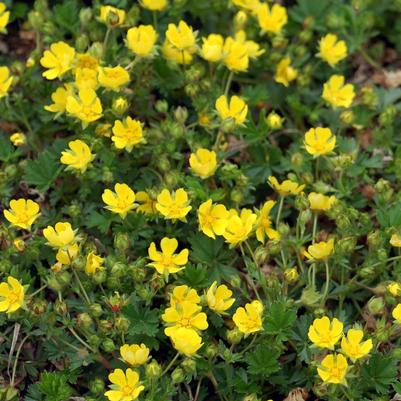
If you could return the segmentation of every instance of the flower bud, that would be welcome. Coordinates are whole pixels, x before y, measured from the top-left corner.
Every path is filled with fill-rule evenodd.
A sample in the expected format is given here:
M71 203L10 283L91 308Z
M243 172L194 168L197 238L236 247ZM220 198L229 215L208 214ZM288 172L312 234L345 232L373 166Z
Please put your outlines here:
M76 322L79 327L85 330L90 330L93 328L93 324L94 324L93 320L88 313L84 312L77 315Z
M230 279L230 286L234 288L240 288L242 282L240 276L238 275L233 275Z
M95 378L95 379L90 381L88 386L90 391L91 392L96 395L103 395L104 390L105 388L105 384L103 379L99 378Z
M102 43L97 41L97 42L92 43L88 51L89 54L98 60L102 59L103 55L103 45Z
M373 267L369 266L365 266L358 270L358 275L363 278L370 278L375 273L375 269Z
M301 301L305 306L310 307L316 307L320 303L321 295L321 294L317 292L314 288L310 287L306 287L302 292L301 299Z
M83 27L89 23L93 17L93 13L91 8L87 7L86 8L82 8L79 13L79 18L80 22Z
M266 263L269 259L269 253L267 248L263 246L258 246L260 247L256 248L255 253L254 251L256 262L259 264L257 265L262 265Z
M227 330L227 341L231 344L239 344L241 341L243 337L243 335L235 326L235 328L231 330Z
M104 269L100 270L97 270L93 275L92 273L91 278L95 284L101 284L105 282L107 278L107 271Z
M281 129L283 124L284 118L282 117L274 111L273 111L269 113L269 114L266 118L266 122L269 128L273 130L277 130Z
M90 310L91 314L95 317L99 317L103 314L103 310L101 305L97 303L93 303L95 304L90 305Z
M298 37L301 42L304 43L309 43L313 36L313 34L312 30L308 29L309 30L305 30L301 31Z
M86 34L82 34L78 36L75 42L75 47L77 51L81 52L85 52L89 45L89 39L87 35Z
M236 31L243 30L247 22L248 18L247 14L244 11L240 10L242 11L238 11L234 17L234 30Z
M275 255L279 254L282 248L281 245L280 241L276 240L272 241L271 241L267 244L267 248L270 254L274 256Z
M129 106L128 102L126 98L119 96L121 97L118 97L113 100L112 107L113 112L117 114L118 115L122 115L127 111Z
M187 374L192 374L196 373L196 362L194 359L186 358L188 359L184 359L184 360L180 365L184 370Z
M230 195L230 199L236 204L240 204L242 201L244 197L244 195L242 191L237 188L235 188L231 190Z
M28 14L28 21L29 23L35 31L41 31L44 23L44 18L41 13L31 10Z
M179 368L175 368L171 375L171 376L173 383L177 384L183 382L185 379L185 375L183 369Z
M281 237L286 237L288 236L290 232L290 228L288 224L286 223L281 222L278 226L277 229Z
M146 377L153 378L158 378L160 375L162 371L161 367L157 361L155 360L153 360L145 366Z
M54 310L57 314L62 316L66 314L68 312L68 308L66 303L57 299L54 303L53 306Z
M385 305L384 301L382 297L373 297L368 301L367 305L369 312L373 314L374 315L382 315L384 310Z
M120 316L115 319L115 327L117 331L121 333L125 333L128 332L130 326L130 322L128 318L121 316Z
M299 274L296 268L294 267L292 268L287 268L284 272L284 276L286 280L288 283L292 284L298 281L299 275Z
M131 240L130 235L126 232L119 232L115 234L114 239L114 245L117 250L123 253L127 253L125 252L130 248L131 244ZM111 269L111 274L114 274L115 269L113 265L112 271ZM125 265L124 268L125 270Z
M116 349L116 346L113 340L111 339L105 339L102 343L101 345L105 352L111 353L112 352Z
M165 100L157 100L155 104L155 108L157 112L162 113L167 113L168 111L169 106L167 101Z
M349 110L344 110L346 111L341 112L340 117L341 122L344 124L351 124L354 120L355 116L353 112Z
M212 344L208 345L205 351L206 355L209 358L207 359L211 359L213 358L217 355L218 351L218 346L215 344Z
M176 108L176 109L174 112L174 116L177 122L184 125L188 117L188 110L184 107L180 106Z
M295 152L291 157L291 164L297 167L299 167L303 164L304 158L303 154L299 152Z
M111 321L103 319L105 320L100 320L98 324L98 328L100 332L100 333L105 334L109 334L113 327L113 325Z
M260 398L258 398L257 394L249 394L251 395L246 395L243 399L242 401L261 401Z

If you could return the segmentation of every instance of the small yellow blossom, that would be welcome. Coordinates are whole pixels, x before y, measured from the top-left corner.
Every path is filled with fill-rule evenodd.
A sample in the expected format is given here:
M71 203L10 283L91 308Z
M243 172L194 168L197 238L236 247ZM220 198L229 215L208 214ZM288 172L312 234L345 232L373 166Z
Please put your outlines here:
M104 207L114 213L119 214L121 218L125 218L128 212L129 212L137 206L135 202L136 197L135 193L127 184L123 184L117 183L114 188L116 192L114 192L109 189L107 189L103 192L102 197L103 202L108 206Z
M259 242L264 243L265 241L265 236L272 240L280 238L280 234L272 228L272 222L269 216L269 213L276 203L275 201L269 200L263 206L259 213L258 218L256 222L256 237Z
M341 345L341 349L344 354L354 362L358 359L362 358L369 354L373 346L372 339L365 340L367 341L361 342L364 335L363 331L358 329L351 329L347 331L347 336L342 337Z
M29 230L32 225L39 216L40 214L40 208L39 204L29 199L20 199L16 200L10 200L10 209L4 209L3 213L5 217L13 226L23 228L21 229Z
M346 43L342 40L338 40L337 36L333 34L327 34L320 40L319 45L319 51L318 56L325 61L331 66L333 67L347 56L347 48Z
M287 87L289 86L289 83L297 78L298 74L297 70L292 67L291 64L291 59L288 57L286 57L280 61L277 66L276 71L275 77L275 81L282 84Z
M200 54L205 60L212 62L217 62L221 61L223 57L223 53L224 39L222 35L216 34L211 34L207 37L202 38L203 43Z
M168 274L176 273L184 268L188 261L188 256L189 252L188 249L184 249L177 254L174 254L178 247L178 241L174 238L170 238L164 237L161 241L160 245L161 249L161 252L157 251L155 242L152 242L149 247L148 250L149 259L152 261L149 265L155 268L158 273L164 275L168 276Z
M67 169L75 169L80 170L81 174L85 172L88 166L95 157L95 155L91 153L89 146L84 142L80 140L76 140L68 142L69 149L62 152L61 158L60 159L61 163L67 165Z
M328 81L324 84L323 89L322 98L326 101L333 106L338 107L350 107L352 103L355 96L354 88L352 84L345 84L345 80L344 76L340 75L332 75Z
M249 236L253 230L254 224L258 216L249 209L242 209L240 215L236 214L233 215L229 218L226 229L223 235L227 243L229 243L231 247L239 244L246 240Z
M99 60L95 57L88 53L79 53L76 55L76 59L75 68L78 69L90 69L94 71L97 71L99 66Z
M293 195L297 195L302 192L303 188L304 190L305 185L299 185L299 184L295 182L290 180L286 180L284 181L280 184L275 177L271 176L268 178L268 182L271 187L282 196Z
M256 42L251 40L247 40L246 34L244 30L240 30L235 33L235 40L243 44L247 47L248 51L248 57L252 59L256 59L265 52L265 50L260 48L260 45Z
M128 364L134 367L140 366L146 363L149 357L150 350L145 346L147 345L143 344L131 344L133 345L125 344L120 347L120 354L123 360Z
M386 288L387 290L392 296L397 297L401 295L401 284L397 282L391 282L393 283L389 283Z
M170 61L180 64L187 65L191 63L193 59L193 54L187 50L181 51L176 48L167 40L165 40L162 47L162 51L165 58Z
M156 205L156 200L151 197L147 192L143 191L138 191L136 194L136 201L137 201L139 205L135 211L139 212L152 215L157 214Z
M104 258L101 257L97 255L94 252L90 252L87 256L86 262L85 269L86 274L91 275L95 274L96 272L104 269L103 262L104 264Z
M13 242L14 247L20 252L23 252L26 247L25 241L21 238L15 238Z
M93 89L83 89L79 91L78 97L77 97L71 95L67 97L66 110L68 113L80 120L85 124L87 124L95 121L102 117L103 109L100 100Z
M316 243L308 247L308 250L303 252L304 256L309 260L320 261L326 261L329 256L333 253L334 247L334 240L332 239L327 242L321 241L323 242Z
M401 237L396 234L391 235L390 244L394 247L400 248L401 246Z
M304 142L305 147L308 153L316 157L324 155L332 152L335 147L336 143L336 137L329 128L316 127L318 128L311 128L305 133Z
M348 363L345 357L341 354L335 355L329 354L322 360L321 365L317 370L320 377L325 383L340 384L345 384L345 378L348 368Z
M287 268L284 272L284 278L285 278L287 282L292 283L296 282L298 280L299 276L299 274L296 268L295 267L293 268Z
M4 66L0 66L0 98L2 98L6 96L10 88L13 81L13 77L11 76L10 75L10 71L8 67Z
M229 219L230 215L225 206L221 204L213 205L212 200L210 199L200 205L198 209L198 215L199 229L206 235L211 238L215 239L216 235L222 236L226 229Z
M189 303L199 304L201 300L196 290L188 287L187 285L182 285L174 288L173 292L170 297L170 303L172 307L174 307L178 304L185 302L191 302Z
M42 66L47 69L42 75L49 80L53 80L61 77L67 72L72 69L75 56L75 49L68 45L67 43L61 41L54 43L50 46L50 50L46 50L40 60Z
M330 209L337 200L335 196L334 195L330 196L326 196L322 194L313 192L312 192L308 195L308 199L311 210L316 211L326 211Z
M112 136L112 125L108 123L104 123L102 124L98 124L95 129L96 136L97 135L107 137L109 137L108 138Z
M0 32L4 32L3 33L6 31L5 29L9 21L10 13L11 12L7 11L6 6L3 2L0 2Z
M252 13L256 13L261 6L263 4L258 0L231 0L233 4L247 11Z
M248 112L248 107L245 101L241 98L237 96L232 96L229 102L226 96L222 94L216 101L215 106L219 116L222 121L229 119L232 119L237 126L243 124L246 119Z
M193 31L192 27L188 26L182 19L177 25L170 23L166 32L166 39L173 47L181 52L186 51L192 54L196 52L196 46L195 48L196 40L196 32Z
M58 249L58 251L56 255L56 259L60 264L65 265L70 265L78 255L79 253L79 246L77 243L73 243L73 244L68 246L68 247Z
M184 327L180 327L171 334L170 338L175 349L179 352L189 357L193 356L203 345L202 339L195 330L186 328Z
M114 27L122 25L125 21L126 14L125 11L112 6L106 5L107 6L102 6L100 9L100 17L99 15L100 20L110 27Z
M44 236L47 240L49 245L54 248L66 249L75 243L76 239L75 233L71 226L71 224L67 222L57 222L54 228L51 226L47 226L43 231Z
M143 131L141 122L132 118L128 116L123 121L117 120L115 122L112 130L113 134L112 139L117 149L125 149L129 152L131 152L134 146L142 142L143 142Z
M107 89L113 90L117 90L128 83L130 80L130 76L128 72L124 68L120 66L114 67L99 67L99 73L98 78L99 84Z
M91 89L96 90L98 86L98 72L99 71L88 68L79 68L75 69L75 86L79 89L77 90L86 89Z
M237 327L242 333L246 334L250 334L262 330L262 320L263 306L260 301L255 300L250 303L246 303L245 307L239 307L236 311L233 316L233 320Z
M139 384L139 374L135 371L129 368L125 372L120 369L116 369L108 375L109 380L112 384L110 386L111 390L105 392L105 396L111 401L132 401L137 399L139 395L145 388L144 386Z
M127 32L127 37L126 42L127 46L136 56L141 57L148 57L154 55L155 51L155 45L157 38L157 33L152 25L139 25L141 26L130 28Z
M233 304L236 300L231 296L233 295L232 291L228 289L227 285L221 285L217 286L217 282L215 280L206 293L206 300L209 308L219 314L224 314Z
M235 72L242 72L247 70L249 65L249 56L248 47L243 43L231 37L227 37L224 43L223 52L223 63L230 71Z
M287 12L286 8L278 4L274 4L270 10L269 5L264 3L258 8L257 13L258 22L262 32L266 32L275 34L280 33L283 28L286 24L288 20Z
M66 110L67 99L69 96L73 96L74 92L73 87L71 84L66 84L62 87L60 87L56 89L56 91L52 93L51 98L53 102L53 104L48 105L44 106L44 109L50 112L57 113L64 113Z
M394 319L395 319L396 323L401 324L401 303L398 303L394 309L393 308L392 315Z
M21 308L24 303L24 288L18 280L11 276L8 276L7 281L0 284L0 312L12 313L16 311Z
M18 147L22 146L26 144L26 136L24 133L20 132L14 132L10 137L10 141L12 142L14 146Z
M140 0L140 4L145 8L154 11L161 11L167 8L168 2L167 0Z
M273 111L271 112L270 112L266 119L266 122L269 128L273 130L277 130L282 128L284 118L280 116L280 115Z
M313 344L320 348L326 348L332 350L334 349L334 347L343 335L343 323L334 317L332 321L326 316L315 319L312 324L309 328L308 334L308 338L313 342Z
M215 151L209 151L208 149L200 148L195 153L191 153L189 160L190 167L193 173L203 179L213 176L217 168L217 157Z
M182 188L180 188L176 191L171 193L169 190L165 189L158 195L157 199L156 208L166 219L181 220L186 221L185 217L189 212L192 208L189 204L188 195L186 191Z

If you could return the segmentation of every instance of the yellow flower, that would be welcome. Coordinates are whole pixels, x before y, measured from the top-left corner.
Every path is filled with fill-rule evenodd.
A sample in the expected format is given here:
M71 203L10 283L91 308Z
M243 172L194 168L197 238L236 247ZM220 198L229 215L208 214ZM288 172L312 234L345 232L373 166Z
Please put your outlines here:
M70 114L82 121L85 124L93 122L97 120L102 117L102 113L103 109L100 100L97 96L95 91L91 89L83 89L79 91L78 98L71 95L67 97L66 111Z
M189 204L187 192L183 188L179 188L177 191L170 193L170 191L166 189L162 190L162 191L157 197L156 209L167 219L177 219L181 220L186 221L185 217L189 212L192 208Z
M319 45L319 51L318 56L328 63L332 67L342 60L347 56L347 48L346 43L342 40L338 40L337 36L333 34L327 34L320 40Z
M391 245L395 247L401 247L401 239L397 234L393 234L391 237L390 242Z
M194 174L198 176L203 179L213 176L217 168L217 162L216 153L213 151L209 151L208 149L200 148L195 153L191 153L189 160L190 167Z
M6 5L2 2L0 2L0 31L4 33L5 32L5 28L7 25L9 21L10 12L8 10L7 12Z
M139 385L139 374L135 371L129 368L125 372L120 369L115 369L108 377L112 385L108 386L112 389L105 392L105 396L111 401L129 401L136 400L145 387L143 385Z
M182 285L174 288L172 295L170 297L170 303L172 307L174 307L178 304L186 302L194 303L195 304L199 304L201 300L196 290L190 288L186 285Z
M269 200L263 206L259 213L258 218L256 222L256 237L259 242L264 243L265 241L265 235L270 239L279 239L280 235L277 231L272 228L272 221L270 220L269 213L276 203L275 201Z
M267 116L266 121L266 122L269 128L273 130L277 130L281 128L284 120L284 118L280 116L280 115L273 111Z
M347 331L347 336L342 338L341 344L341 348L344 354L354 362L359 359L369 354L373 346L371 338L361 343L364 334L362 330L356 329L351 329Z
M80 170L81 174L85 172L88 166L95 157L95 155L91 153L89 146L84 142L80 140L76 140L68 142L69 149L62 152L62 155L60 159L61 163L67 165L67 169L75 169Z
M100 9L100 15L99 17L102 22L109 26L114 27L122 25L125 21L126 14L124 10L111 6L107 5L108 6L102 6Z
M153 199L147 192L143 191L138 191L136 194L136 200L139 204L139 205L136 210L137 212L141 212L145 214L150 214L152 215L157 213L156 206L156 200Z
M257 16L260 28L261 28L262 32L267 32L275 34L279 33L287 22L288 18L286 8L278 4L274 4L270 10L269 6L266 4L262 4L257 11Z
M260 48L260 45L256 42L251 40L247 40L246 34L244 30L240 30L235 33L235 40L238 41L243 44L247 47L248 53L249 58L254 59L258 58L261 55L265 52L265 50Z
M332 321L326 316L315 319L312 324L309 328L308 335L309 339L313 342L313 344L320 348L326 348L332 350L343 334L343 323L334 317Z
M177 254L173 253L177 250L178 245L178 241L174 238L170 238L164 237L161 241L160 245L161 249L161 252L157 251L155 242L152 242L149 247L148 250L149 259L152 261L149 265L155 268L158 273L161 274L166 275L178 272L184 268L188 261L188 256L189 252L188 249L184 249Z
M71 84L66 84L62 87L57 88L55 92L52 93L51 98L54 103L49 105L44 106L44 109L50 112L57 113L64 113L66 110L67 99L69 96L73 96L74 92L73 87Z
M220 204L213 205L212 200L210 199L200 205L198 209L198 213L199 229L206 235L211 238L215 239L215 235L223 235L226 229L230 215L225 206Z
M128 72L124 68L120 66L114 67L100 67L99 70L98 80L101 86L105 87L107 89L113 90L117 90L121 87L127 84L130 80L130 76Z
M233 119L236 125L242 125L246 119L248 111L248 107L245 101L241 98L237 96L232 96L229 103L227 98L224 94L216 100L215 106L219 116L222 121L229 119Z
M217 313L222 315L226 311L232 306L236 299L231 298L233 293L226 285L221 285L217 286L217 282L215 280L206 293L206 300L209 307L211 309Z
M299 274L296 268L295 267L293 268L287 268L284 272L284 277L289 283L293 283L297 281L299 277Z
M332 105L336 107L350 107L355 96L354 88L352 84L344 84L345 80L344 76L340 75L332 75L328 81L324 84L323 89L322 98Z
M167 6L168 4L167 0L140 0L140 4L145 8L154 11L160 11L164 10Z
M59 249L56 255L56 260L61 264L66 265L70 265L78 255L79 253L79 245L75 243L67 247Z
M200 55L206 60L212 62L219 62L223 57L223 53L224 39L222 35L216 34L211 34L206 38L202 38L203 42Z
M182 327L180 327L172 333L170 338L175 349L179 352L189 357L194 355L203 345L202 340L195 330Z
M18 147L22 146L26 144L26 135L21 132L15 132L10 136L10 140L13 144L14 146Z
M291 59L288 57L286 57L280 61L276 68L275 81L282 84L287 87L288 87L290 82L296 79L298 74L297 70L292 67L291 64Z
M304 190L305 185L300 185L290 180L286 180L284 181L280 184L275 177L271 176L268 179L268 181L269 185L282 196L293 195L297 195L302 192L303 188Z
M113 134L112 139L117 149L121 149L125 148L128 152L132 151L133 147L143 141L143 133L142 126L141 122L132 118L128 116L123 121L117 120L115 122L112 130Z
M167 40L165 40L163 44L162 51L165 58L170 61L180 64L187 65L191 63L193 59L192 53L186 50L182 51L181 51L176 48Z
M79 68L75 69L75 85L79 90L84 89L91 89L96 90L98 86L98 74L97 70L95 70L88 68Z
M13 77L10 74L9 68L5 66L0 66L0 98L2 98L6 96L10 88L13 81Z
M140 57L148 57L154 55L154 48L157 38L157 34L155 30L152 25L141 25L137 27L130 28L127 33L127 47L136 55Z
M396 304L398 305L393 309L392 314L393 317L398 324L401 324L401 302L400 304Z
M231 0L233 4L244 9L245 10L254 13L256 13L262 4L259 0Z
M49 226L43 230L43 235L47 240L49 245L54 248L68 249L69 246L74 244L76 240L75 233L71 226L71 224L67 222L57 222L55 227Z
M397 297L401 295L401 284L397 282L391 282L393 283L389 283L386 288L388 292L395 297Z
M318 127L316 128L311 128L305 133L304 142L305 147L308 153L316 157L332 152L335 147L336 143L336 136L332 134L331 130L328 128L324 128Z
M252 211L248 209L242 209L240 215L236 214L233 215L229 218L226 229L223 235L226 241L230 246L234 246L239 244L247 239L252 231L255 222L257 218L256 214L252 213Z
M330 354L323 359L321 363L321 367L317 369L319 375L322 380L327 383L338 384L345 384L345 378L348 368L348 364L346 358L340 354L336 355Z
M21 308L24 302L24 288L19 281L11 276L8 276L7 281L0 284L0 312L12 313L16 311Z
M112 136L112 125L108 123L104 123L102 124L98 124L95 129L96 136L97 135L107 137L109 137L108 138Z
M94 71L98 71L99 63L98 59L88 53L78 53L76 56L76 61L75 68L78 69L90 69Z
M308 195L308 199L310 206L311 210L316 211L326 211L330 209L337 200L335 196L334 195L330 196L326 196L322 194L312 192Z
M86 274L91 275L95 274L96 272L104 269L103 263L105 259L97 255L94 252L90 252L87 256L86 262L85 269Z
M173 47L181 52L186 51L191 54L196 52L196 46L195 48L196 40L196 32L193 31L192 27L188 26L182 19L177 25L170 23L166 32L166 39Z
M227 37L224 43L223 52L224 56L223 63L228 69L234 72L242 72L247 70L249 65L249 56L248 47L244 44L238 41L231 37Z
M120 354L123 360L131 366L136 367L142 365L146 363L148 359L150 350L146 347L143 343L139 345L135 344L130 345L126 344L120 347Z
M50 50L46 50L40 60L42 66L48 70L42 74L47 80L52 80L61 77L73 67L73 63L75 58L75 49L70 46L64 42L61 41L54 43L50 46Z
M103 192L102 197L103 202L108 206L104 207L114 213L119 214L121 218L125 218L128 212L129 212L137 206L135 202L136 197L135 193L127 184L123 184L117 183L114 188L116 192L114 192L109 189L107 189Z
M189 329L198 330L206 330L208 327L207 319L207 315L203 312L201 312L201 306L191 302L187 302L183 301L185 302L175 304L174 306L167 308L162 316L163 321L167 323L168 327L166 327L164 331L167 336L172 336L175 331L181 327Z
M310 260L320 261L324 261L333 253L334 247L334 240L332 239L327 242L321 241L323 242L316 243L308 247L308 251L304 251L304 256L308 258Z
M250 334L262 330L262 320L263 306L260 301L255 300L250 303L246 303L245 307L239 307L236 311L233 316L233 320L240 332L246 334Z
M23 252L26 247L25 241L24 240L20 238L17 238L13 240L13 244L16 249L20 252Z
M19 227L23 229L29 230L35 220L39 217L40 213L40 208L39 204L29 199L28 200L22 199L16 200L10 200L10 210L4 209L3 213L6 219L14 226Z

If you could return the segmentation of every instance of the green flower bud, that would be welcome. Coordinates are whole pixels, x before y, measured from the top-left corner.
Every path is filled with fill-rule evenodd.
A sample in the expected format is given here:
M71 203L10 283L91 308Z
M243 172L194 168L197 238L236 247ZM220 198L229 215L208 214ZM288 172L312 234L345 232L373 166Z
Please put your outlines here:
M82 26L84 27L91 21L93 17L93 13L91 8L87 7L86 8L82 8L79 13L79 19Z
M184 90L187 96L192 97L194 97L198 95L199 91L199 84L197 83L190 83L185 86Z
M309 30L305 30L301 31L298 37L301 42L304 43L309 43L311 40L313 36L313 32L312 31L308 29Z
M77 51L81 52L85 52L88 47L90 42L88 36L84 34L82 34L78 36L75 42L75 47Z
M96 348L98 348L100 345L102 341L102 340L98 335L94 334L88 337L88 341L90 345Z
M113 264L110 271L110 275L115 277L119 277L123 276L126 272L127 270L127 266L125 263L121 262L117 262Z
M120 97L114 99L112 105L112 111L118 115L122 115L128 110L129 106L127 99L124 99L126 98L120 96Z
M234 288L240 288L241 284L241 279L239 275L233 275L230 279L230 286Z
M16 165L14 164L7 164L9 165L5 166L4 171L7 177L7 178L11 178L15 177L18 171L18 169Z
M282 117L274 111L273 111L269 113L269 114L266 118L266 122L269 128L273 130L276 130L281 129L283 124L284 118Z
M355 116L353 112L349 110L345 110L347 111L343 111L340 115L340 119L343 124L351 124L354 120Z
M103 314L103 310L101 305L96 303L90 305L90 310L91 314L95 317L99 317Z
M254 251L256 262L257 260L258 265L262 265L266 263L269 259L269 253L265 246L258 246L260 247L256 248L255 253Z
M244 195L241 190L237 189L239 188L235 188L231 190L230 194L230 198L235 204L239 204L243 201Z
M261 401L259 397L258 398L257 394L249 394L251 395L246 395L243 399L243 401Z
M196 362L194 359L186 358L188 359L184 359L184 361L179 365L185 370L183 371L189 374L193 374L196 373Z
M101 284L105 282L107 278L107 273L105 269L101 270L97 270L95 274L91 275L91 278L95 284Z
M99 378L95 378L95 379L90 381L88 386L90 391L91 392L96 395L103 395L103 393L105 389L105 384L103 379Z
M231 330L227 330L227 341L231 344L239 344L241 341L243 337L243 335L235 326L235 328Z
M336 243L336 253L339 254L349 254L355 250L357 239L354 237L348 237L340 239Z
M180 183L182 178L179 172L177 171L169 171L171 172L167 172L164 177L165 179L165 183L166 183L168 187L176 187Z
M133 5L128 11L126 14L126 16L125 23L129 26L136 26L140 17L140 9L137 5Z
M130 235L126 232L119 232L115 234L114 239L114 245L117 250L123 253L127 253L125 252L130 248L131 244L131 240ZM112 275L114 270L113 271L114 265L111 272Z
M157 112L162 113L167 113L168 111L169 106L167 101L165 100L157 100L155 104L155 108Z
M88 331L92 329L94 324L93 320L89 314L85 312L78 314L77 318L76 319L77 325L81 328Z
M208 345L205 352L209 360L213 358L217 355L218 351L218 346L215 344L211 344L209 345Z
M369 312L373 314L374 315L382 315L384 311L385 304L383 298L381 297L373 297L368 301L367 305Z
M373 87L369 86L370 87L365 87L361 88L361 103L372 109L376 108L376 107L378 103L378 98L376 93Z
M161 155L157 163L157 167L163 172L166 172L170 170L171 166L170 162L166 156Z
M301 301L305 306L310 307L316 307L320 303L321 295L321 294L317 292L314 288L310 287L306 287L302 292L301 299Z
M104 167L102 172L101 181L106 184L111 184L114 180L114 176L113 174L108 167Z
M303 227L312 219L312 214L311 210L308 209L301 212L300 213L298 218L300 223Z
M66 314L68 312L68 308L66 303L57 299L54 303L54 310L57 314L62 316Z
M101 42L97 41L93 43L92 44L87 52L95 58L99 60L100 59L103 57L103 45Z
M35 31L41 31L44 23L44 18L40 12L31 10L28 14L28 21L32 27Z
M31 303L30 308L30 310L36 315L38 316L41 315L47 311L48 302L44 300L40 299L36 299Z
M302 153L298 152L296 153L294 153L291 157L291 164L295 166L296 167L300 167L302 164L304 160L304 157Z
M286 223L279 223L278 228L277 226L277 231L278 231L281 237L286 237L288 236L290 232L290 228L288 224Z
M175 384L183 382L185 379L185 374L183 370L183 369L177 367L172 373L171 376L173 383L175 383Z
M358 275L363 278L371 278L374 273L375 273L375 269L373 267L369 266L365 266L359 270Z
M120 316L115 319L115 327L117 331L121 333L125 333L128 332L130 326L130 322L129 319L122 316Z
M276 240L272 241L271 241L267 244L267 248L270 254L274 256L275 255L279 254L282 248L281 245L280 241Z
M109 334L111 331L113 327L112 321L111 323L109 320L99 320L98 326L99 332L102 334Z
M177 122L184 125L188 117L188 111L185 107L179 106L174 112L174 116Z
M401 348L393 348L391 352L391 356L397 360L401 360Z
M279 35L275 35L272 40L272 47L275 49L284 49L288 44L288 39L283 36Z
M158 378L160 375L162 371L161 367L157 361L155 360L153 360L145 366L146 377L153 378Z
M102 343L101 345L105 352L111 353L112 352L116 349L116 346L113 340L111 339L105 339Z

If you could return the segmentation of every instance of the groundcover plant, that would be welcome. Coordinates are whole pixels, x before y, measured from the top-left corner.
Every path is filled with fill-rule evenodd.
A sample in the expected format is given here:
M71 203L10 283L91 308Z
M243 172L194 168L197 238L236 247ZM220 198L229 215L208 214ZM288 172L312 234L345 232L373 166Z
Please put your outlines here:
M257 0L206 0L12 1L0 2L0 326L0 400L53 401L139 401L400 400L401 316L401 118L400 1L356 0L261 1Z

